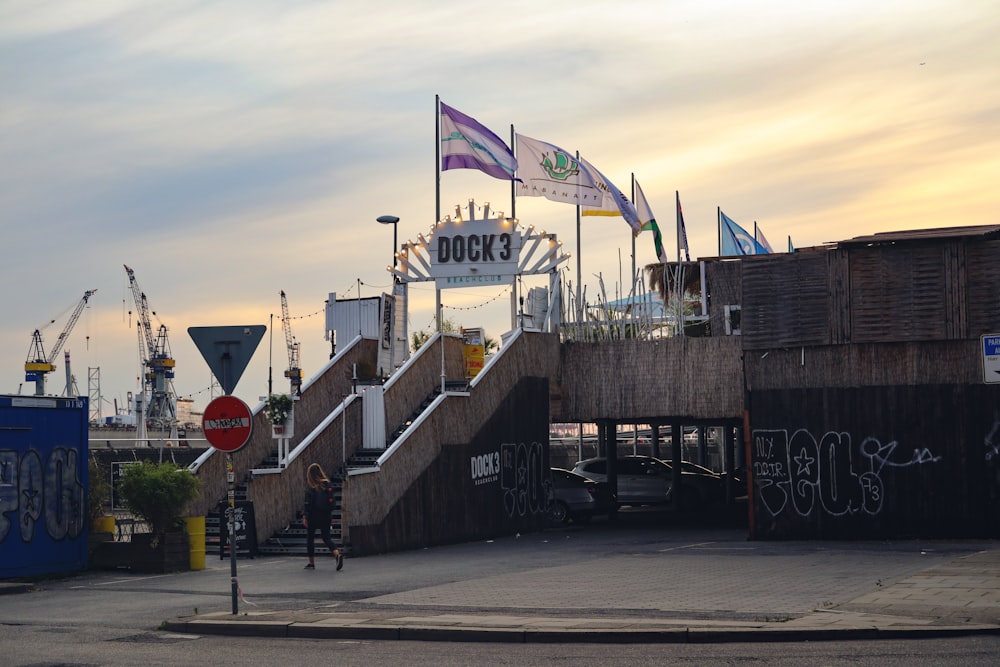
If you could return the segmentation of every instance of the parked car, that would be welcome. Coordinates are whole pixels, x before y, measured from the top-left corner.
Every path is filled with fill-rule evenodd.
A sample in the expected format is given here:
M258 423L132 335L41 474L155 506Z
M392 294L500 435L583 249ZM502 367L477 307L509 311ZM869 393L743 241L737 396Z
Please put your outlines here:
M553 495L549 502L548 517L552 524L565 524L571 520L577 523L585 523L595 516L609 513L616 507L613 498L606 483L600 482L561 468L551 468L551 475L553 490Z
M641 505L670 503L673 497L673 469L670 463L648 456L632 455L617 458L617 502L623 505ZM723 500L723 485L721 477L708 469L690 462L682 462L681 477L681 502L685 507L698 508ZM607 461L605 457L597 457L577 462L572 471L598 481L607 483Z

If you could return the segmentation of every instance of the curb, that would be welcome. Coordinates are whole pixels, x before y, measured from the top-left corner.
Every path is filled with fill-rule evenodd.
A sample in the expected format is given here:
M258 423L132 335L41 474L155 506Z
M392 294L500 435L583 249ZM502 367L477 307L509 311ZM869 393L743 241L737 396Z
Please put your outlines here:
M924 626L881 628L779 628L769 629L680 627L659 630L641 629L572 629L568 630L495 628L370 625L329 625L288 621L223 621L175 619L163 622L161 629L176 633L287 638L467 642L510 643L576 643L611 644L638 643L656 644L676 643L695 644L877 640L954 637L981 635L1000 635L1000 626Z
M26 582L2 582L0 585L0 595L25 593L34 591L36 588L34 583Z

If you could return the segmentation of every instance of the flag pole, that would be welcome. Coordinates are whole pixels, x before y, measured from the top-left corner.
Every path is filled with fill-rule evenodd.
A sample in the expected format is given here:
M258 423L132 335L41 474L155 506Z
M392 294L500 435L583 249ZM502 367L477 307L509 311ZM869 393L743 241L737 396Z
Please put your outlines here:
M722 230L721 211L721 207L717 207L717 228L718 250L718 256L722 257Z
M511 218L516 219L516 178L511 178ZM516 137L514 125L510 124L511 140L511 151L516 161L517 157L516 148Z
M581 244L581 208L578 203L576 206L576 249L577 279L576 294L578 318L578 322L582 324L584 310L582 300L582 268L581 259L582 255ZM579 151L576 151L576 158L578 165L580 157Z
M679 197L679 191L675 191L675 205L676 227L677 251L677 269L675 275L676 302L677 312L676 329L677 335L684 336L683 290L681 284L683 280L683 272L681 250L682 241L681 238L681 221Z
M631 242L631 288L634 289L636 281L636 234L633 232ZM634 206L636 199L635 176L633 171L631 177L631 198ZM641 230L641 219L640 222L639 220Z
M440 125L440 104L439 95L435 94L435 192L436 196L435 203L436 207L435 212L435 224L441 219L441 197L440 193L441 171L441 158L440 154L441 148Z
M511 330L517 329L518 321L517 315L518 307L517 280L518 276L515 276L511 290L511 300L510 304L511 312ZM512 177L511 182L511 218L516 220L516 180ZM516 161L517 156L516 151L516 137L514 125L510 124L511 140L511 150L514 155Z
M439 95L435 94L435 192L436 196L435 203L436 208L435 213L435 227L441 218L441 196L440 192L441 172L441 161L440 154L441 148L440 125L440 104ZM438 332L442 332L441 299L441 293L435 281L435 315L436 327ZM441 343L443 356L444 341L442 337Z

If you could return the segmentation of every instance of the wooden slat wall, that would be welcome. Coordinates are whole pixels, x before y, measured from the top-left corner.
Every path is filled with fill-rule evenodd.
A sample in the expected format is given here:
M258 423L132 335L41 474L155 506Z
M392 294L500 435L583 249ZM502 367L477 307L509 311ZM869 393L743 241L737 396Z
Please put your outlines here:
M971 244L967 247L966 294L966 313L968 336L977 338L983 334L1000 333L1000 240Z
M941 245L920 245L867 248L852 251L850 255L852 342L890 342L904 340L943 340L947 338L946 279L944 251Z
M829 252L830 322L830 343L835 344L842 344L850 342L851 328L850 285L849 253L845 250L840 249Z
M966 244L950 242L945 244L943 248L945 301L944 308L946 319L946 338L951 339L958 339L967 337L968 325L965 293L966 289Z
M710 331L712 336L725 336L725 305L741 305L741 278L742 270L740 261L736 260L723 261L723 260L708 262L706 266L706 281L708 285L709 297Z
M795 345L824 345L831 343L831 300L829 252L780 254L743 261L742 291L742 335L744 349L765 349Z

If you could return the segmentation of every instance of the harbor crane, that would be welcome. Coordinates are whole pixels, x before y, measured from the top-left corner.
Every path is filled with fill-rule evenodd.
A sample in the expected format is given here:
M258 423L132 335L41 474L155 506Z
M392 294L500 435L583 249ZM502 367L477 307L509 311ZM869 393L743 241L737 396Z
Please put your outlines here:
M56 368L53 362L64 345L90 298L98 290L94 289L85 292L83 297L76 305L74 310L52 349L48 355L45 354L41 331L57 320L52 320L47 324L34 330L32 337L32 341L25 364L25 381L35 383L35 395L45 395L45 376Z
M175 361L170 352L167 327L161 323L155 335L150 320L151 313L145 293L141 290L132 268L124 265L137 314L137 323L140 357L145 369L141 402L145 403L144 420L154 428L164 430L171 429L176 423L176 410L172 382L174 375Z
M285 371L284 376L290 380L290 391L292 395L296 395L300 393L302 378L302 371L299 364L299 343L295 341L292 333L286 295L284 291L280 291L282 319L282 326L285 337L289 363L288 370Z

